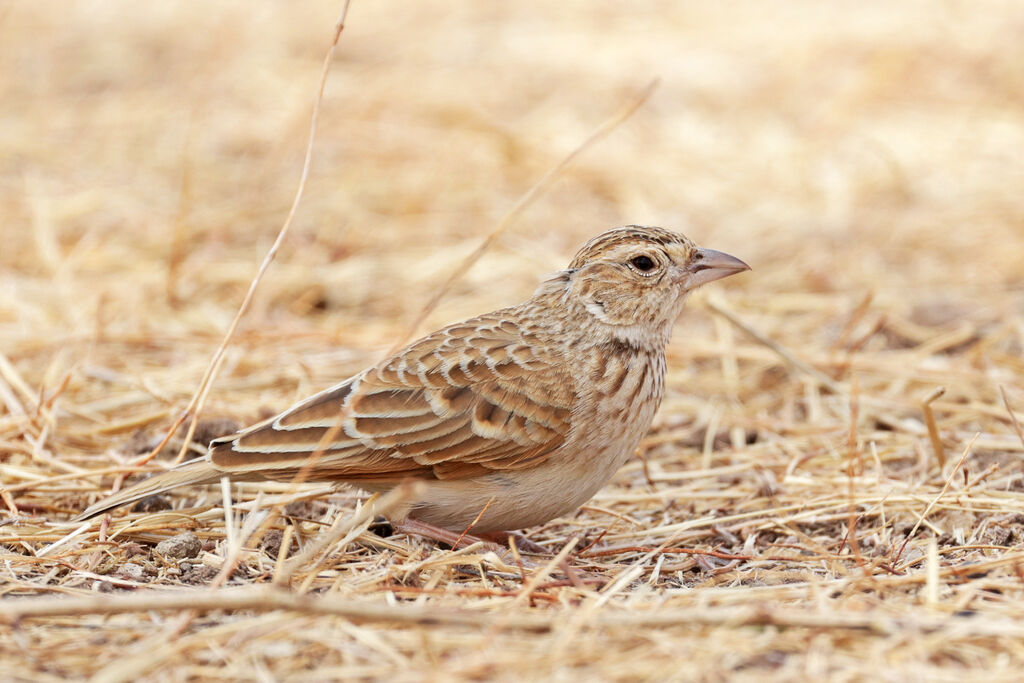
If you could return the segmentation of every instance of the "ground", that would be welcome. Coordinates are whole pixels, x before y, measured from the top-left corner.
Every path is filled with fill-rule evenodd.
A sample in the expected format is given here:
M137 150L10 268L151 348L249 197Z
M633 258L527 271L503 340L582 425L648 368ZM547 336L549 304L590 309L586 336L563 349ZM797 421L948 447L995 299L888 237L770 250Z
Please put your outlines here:
M0 4L0 531L0 650L5 676L18 680L374 679L747 680L1010 680L1019 678L1024 604L1024 369L1024 5L1014 2L698 2L426 3L354 0L327 78L309 176L293 225L229 345L187 450L201 454L207 439L264 417L357 371L412 334L523 299L593 234L622 223L662 225L751 263L753 271L706 288L690 300L670 345L667 396L641 451L582 511L527 533L568 563L529 557L525 566L475 545L456 552L374 523L360 493L286 486L189 487L84 527L66 521L126 477L163 467L182 451L184 427L155 459L141 464L187 407L296 195L323 60L341 3L60 1ZM602 135L503 222L534 185L598 130ZM459 276L434 309L427 303L452 274ZM490 235L496 236L478 263L464 261Z

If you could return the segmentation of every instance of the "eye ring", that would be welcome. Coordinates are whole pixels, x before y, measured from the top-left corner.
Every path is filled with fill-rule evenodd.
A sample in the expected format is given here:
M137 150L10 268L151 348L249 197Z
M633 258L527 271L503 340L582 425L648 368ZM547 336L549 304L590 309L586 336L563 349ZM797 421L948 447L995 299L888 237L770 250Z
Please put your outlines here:
M642 255L632 258L629 262L634 268L643 273L653 270L656 266L656 262L647 255Z

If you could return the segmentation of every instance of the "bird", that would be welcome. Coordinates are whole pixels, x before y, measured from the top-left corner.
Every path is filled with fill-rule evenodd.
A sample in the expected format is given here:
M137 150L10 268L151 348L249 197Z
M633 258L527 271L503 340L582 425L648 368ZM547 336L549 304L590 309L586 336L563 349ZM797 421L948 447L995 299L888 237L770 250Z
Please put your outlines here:
M361 372L298 403L270 419L211 441L207 453L99 501L77 516L79 521L181 486L214 483L225 477L237 481L309 481L352 485L371 493L383 493L413 479L417 495L387 515L401 527L442 540L470 532L478 538L500 539L573 512L592 497L634 453L651 424L665 391L666 347L688 294L703 285L750 269L736 256L698 246L684 235L663 228L628 225L598 234L580 249L567 268L544 280L526 302L449 325L428 335Z

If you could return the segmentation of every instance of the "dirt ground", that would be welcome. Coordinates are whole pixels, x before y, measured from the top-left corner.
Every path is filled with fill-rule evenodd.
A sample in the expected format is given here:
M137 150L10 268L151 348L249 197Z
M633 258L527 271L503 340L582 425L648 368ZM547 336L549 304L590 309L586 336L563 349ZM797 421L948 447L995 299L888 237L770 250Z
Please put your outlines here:
M229 346L189 445L181 428L154 460L141 464L186 409L296 194L322 65L342 3L65 1L0 3L0 669L7 680L778 680L1019 680L1024 659L1024 143L1024 3L995 2L603 2L517 3L354 1L327 78L309 176L294 223ZM667 396L640 453L581 511L528 532L568 564L539 556L523 567L480 546L457 551L374 524L357 491L285 485L186 488L82 526L66 521L124 481L165 467L181 452L201 454L208 439L268 416L370 364L411 334L521 300L594 234L627 223L666 226L751 263L754 271L707 288L691 298L669 347ZM597 131L607 132L548 180L472 266L464 262L542 178ZM413 331L432 296L454 273L459 278ZM657 78L649 97L629 118L611 124L642 97Z

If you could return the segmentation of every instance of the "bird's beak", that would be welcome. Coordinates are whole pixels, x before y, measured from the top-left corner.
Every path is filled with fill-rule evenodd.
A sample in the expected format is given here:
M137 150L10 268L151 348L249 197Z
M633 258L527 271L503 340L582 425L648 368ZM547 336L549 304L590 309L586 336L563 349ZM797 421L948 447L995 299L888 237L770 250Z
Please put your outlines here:
M688 290L693 289L701 285L733 275L750 269L749 265L734 256L721 252L709 249L697 249L691 257L687 266L681 270L678 282Z

